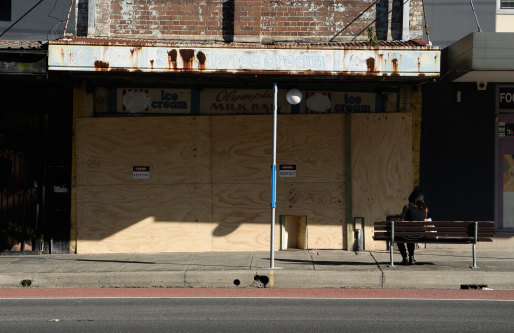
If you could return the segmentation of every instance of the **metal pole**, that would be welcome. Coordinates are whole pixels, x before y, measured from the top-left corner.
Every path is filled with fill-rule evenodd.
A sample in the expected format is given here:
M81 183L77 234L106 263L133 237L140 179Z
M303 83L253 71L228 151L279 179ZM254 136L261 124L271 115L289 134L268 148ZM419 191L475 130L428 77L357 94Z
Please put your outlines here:
M475 18L478 28L479 31L477 32L482 32L482 30L479 23L476 13L472 0L470 0L470 2Z
M476 244L478 240L478 222L474 222L474 241L472 246L473 258L473 264L472 268L477 268L476 263Z
M273 269L274 267L274 235L275 219L276 197L276 153L277 119L277 96L278 92L277 83L273 83L274 90L273 113L273 146L272 169L272 182L271 187L272 191L271 196L271 210L270 245L270 268Z
M392 267L394 266L393 253L394 235L394 221L391 221L391 236L390 253L390 266Z

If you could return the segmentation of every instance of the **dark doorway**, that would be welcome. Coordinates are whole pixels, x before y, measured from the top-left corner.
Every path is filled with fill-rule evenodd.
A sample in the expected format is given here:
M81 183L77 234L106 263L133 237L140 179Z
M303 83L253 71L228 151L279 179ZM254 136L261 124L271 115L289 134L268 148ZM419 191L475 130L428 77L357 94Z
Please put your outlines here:
M6 79L0 86L0 155L0 253L61 253L69 251L70 219L71 142L71 121L72 117L71 88L46 82L36 83L30 80L26 82Z

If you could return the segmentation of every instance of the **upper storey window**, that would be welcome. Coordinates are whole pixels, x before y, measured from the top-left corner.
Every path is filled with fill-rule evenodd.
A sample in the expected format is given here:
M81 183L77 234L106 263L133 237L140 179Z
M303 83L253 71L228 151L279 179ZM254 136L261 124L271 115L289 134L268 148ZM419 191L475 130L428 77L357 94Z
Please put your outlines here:
M0 21L11 21L11 0L0 0Z
M500 0L500 9L514 9L514 0Z

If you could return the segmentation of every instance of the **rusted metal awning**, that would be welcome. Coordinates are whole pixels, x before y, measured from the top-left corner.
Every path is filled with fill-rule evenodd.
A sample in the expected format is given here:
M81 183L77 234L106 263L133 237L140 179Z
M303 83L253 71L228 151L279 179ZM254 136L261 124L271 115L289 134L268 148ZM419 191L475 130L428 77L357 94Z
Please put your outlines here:
M436 77L440 75L440 50L436 47L421 45L415 42L383 43L376 46L370 46L364 43L347 43L266 45L258 44L192 44L157 41L124 40L76 38L50 42L49 51L48 68L52 71L104 71L127 72L156 72L234 73L307 75L336 75L390 77Z
M47 54L46 45L44 42L36 41L23 41L1 40L0 43L0 74L19 75L46 75L47 71Z

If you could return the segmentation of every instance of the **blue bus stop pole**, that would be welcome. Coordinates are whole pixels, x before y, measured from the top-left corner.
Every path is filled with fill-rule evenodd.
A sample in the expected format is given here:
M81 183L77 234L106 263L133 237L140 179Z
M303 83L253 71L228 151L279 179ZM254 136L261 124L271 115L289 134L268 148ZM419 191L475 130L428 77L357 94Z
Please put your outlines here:
M273 156L272 160L271 195L271 224L270 231L271 235L270 240L270 268L273 269L274 267L274 238L275 220L276 198L276 160L277 128L277 98L278 90L276 81L273 85L274 89L273 114Z

